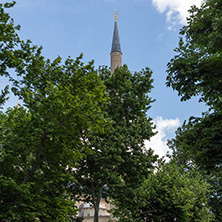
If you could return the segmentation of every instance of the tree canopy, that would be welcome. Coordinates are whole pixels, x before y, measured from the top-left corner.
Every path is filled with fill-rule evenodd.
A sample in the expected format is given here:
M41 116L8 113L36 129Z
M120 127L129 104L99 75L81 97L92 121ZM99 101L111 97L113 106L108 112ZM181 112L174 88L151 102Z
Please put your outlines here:
M220 43L222 30L221 29L221 15L222 1L214 0L203 1L202 7L198 8L194 5L190 10L190 16L187 20L188 24L181 29L179 45L175 50L177 54L168 64L167 86L171 86L173 89L178 91L182 101L188 100L193 96L200 95L200 100L203 101L212 108L217 110L221 110L222 99L221 96L222 83L221 66L222 54L221 56L222 49Z
M204 180L200 174L195 171L184 171L183 166L177 166L173 161L166 164L160 163L156 169L147 175L147 177L139 187L130 190L128 198L123 201L120 199L114 201L116 208L114 208L114 214L118 217L120 222L150 222L154 221L158 222L165 221L177 221L182 222L187 221L213 221L213 215L208 206L209 187L210 185Z
M201 101L206 103L209 108L209 113L204 113L202 117L191 117L188 123L185 122L182 127L177 130L176 134L176 138L172 141L171 146L174 151L174 156L178 162L185 164L187 168L198 168L206 177L214 190L211 194L211 207L216 216L216 221L222 221L222 210L221 191L222 171L221 164L222 158L221 154L222 142L222 96L222 54L221 41L222 31L221 26L222 4L222 0L208 0L203 2L200 8L193 6L190 10L190 16L187 20L188 24L181 29L179 45L175 50L177 54L168 64L168 68L167 85L178 91L182 101L187 100L194 96L199 96Z
M153 168L153 164L156 160L156 156L153 155L153 151L145 149L144 140L149 139L153 134L153 125L150 118L147 117L147 112L152 101L148 94L152 88L151 69L147 69L132 74L125 65L122 68L116 69L112 75L106 68L101 68L99 72L106 87L106 91L108 95L108 103L105 110L112 125L106 127L104 133L99 134L92 132L86 139L91 150L81 162L74 173L74 177L77 179L77 183L74 183L74 189L81 195L81 199L85 197L84 201L90 201L93 205L95 209L95 217L94 221L98 222L98 209L101 198L114 199L121 196L123 199L128 198L126 193L121 192L129 187L132 189L137 188L142 182L148 173Z
M16 32L19 28L13 25L13 21L4 9L14 5L6 3L3 7L0 3L1 14L0 21L1 28L0 37L0 73L12 82L12 91L20 100L22 105L8 109L5 113L0 112L0 151L1 155L0 166L0 194L1 198L0 219L4 221L70 221L76 211L72 199L72 195L67 188L70 182L74 180L73 176L68 172L68 168L74 168L85 152L86 145L82 137L91 131L102 132L106 120L105 113L102 109L103 104L106 104L105 87L93 66L93 62L85 64L81 62L81 56L74 60L68 57L63 64L60 57L52 61L45 59L41 52L42 48L32 45L31 41L21 41ZM7 87L1 97L1 102L5 102Z

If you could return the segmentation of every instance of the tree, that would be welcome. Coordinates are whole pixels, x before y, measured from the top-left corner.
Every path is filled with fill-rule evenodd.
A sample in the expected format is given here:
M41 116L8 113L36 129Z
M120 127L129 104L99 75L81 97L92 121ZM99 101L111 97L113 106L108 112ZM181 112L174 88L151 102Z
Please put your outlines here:
M72 198L74 194L69 192L70 181L74 181L73 175L69 173L69 169L74 169L83 155L87 146L83 138L91 132L102 132L105 122L105 115L101 107L107 102L104 93L105 88L91 61L87 64L81 63L81 56L75 60L68 58L62 65L60 56L51 62L49 59L45 59L41 52L41 47L33 46L29 40L25 42L19 39L14 25L2 4L0 4L1 14L0 24L2 28L0 34L0 66L1 74L9 78L13 83L12 91L21 101L22 105L8 109L6 113L0 112L0 173L1 177L0 184L0 221L72 221L76 211ZM13 5L6 3L5 8ZM6 97L2 95L2 101Z
M200 118L190 118L188 123L185 122L182 127L178 128L176 132L176 138L171 141L171 147L174 151L174 156L180 163L184 165L188 168L192 168L196 165L203 170L208 174L219 171L222 157L221 150L222 142L221 138L222 134L222 130L221 126L222 122L222 116L217 113L213 113L209 114L205 114Z
M15 2L11 3L5 3L3 7L3 4L0 4L0 75L7 75L7 69L12 66L12 62L11 65L9 61L13 56L13 52L15 51L15 47L20 41L20 40L16 32L16 31L20 29L20 26L15 26L14 23L13 19L9 16L9 14L5 12L5 9L12 7L15 3ZM5 88L1 90L0 99L0 106L4 104L8 98L8 97L5 96L9 93L9 88L7 85ZM14 59L14 63L18 58Z
M115 202L119 208L117 210L120 220L118 221L130 221L147 222L176 221L182 222L201 221L212 221L213 217L208 206L209 184L206 183L199 174L194 171L184 171L182 166L179 167L173 162L165 164L161 164L157 167L156 171L149 174L147 178L137 190L134 190L134 196L131 196L125 204ZM126 209L131 213L129 218L124 217L122 213Z
M222 130L221 126L222 114L222 62L222 48L220 44L222 33L221 25L222 1L209 0L203 2L200 8L193 6L190 11L190 16L187 20L188 24L181 29L180 34L181 35L179 45L175 50L177 54L168 64L168 68L167 85L178 91L182 101L185 101L194 96L200 96L200 100L206 103L209 107L209 113L205 113L202 118L191 117L188 123L184 123L182 127L178 129L176 137L171 143L174 153L174 157L181 163L185 164L187 168L191 168L196 167L204 174L215 191L211 193L211 203L212 209L216 216L216 221L222 221L222 208L221 193L222 171L221 164L222 158L221 154L222 140Z
M222 134L222 130L221 126L222 122L222 116L217 113L212 113L210 114L206 114L201 118L190 118L188 123L185 122L182 127L178 128L176 132L176 138L171 141L169 145L173 151L173 158L176 159L178 164L183 164L186 169L191 169L195 168L199 170L205 177L210 184L213 191L210 196L211 197L210 202L213 211L216 216L216 221L220 221L222 217L222 213L221 209L222 203L222 192L221 188L222 180L221 161L222 157L221 152L222 142L221 138Z
M97 134L93 132L86 139L91 149L81 163L74 173L74 177L77 178L77 183L74 183L74 189L78 191L81 197L93 204L95 210L94 221L97 222L98 218L100 199L105 198L113 199L121 197L128 198L126 193L121 191L128 189L136 189L142 182L148 173L152 168L156 158L151 150L146 150L144 144L144 139L149 139L154 134L151 119L147 117L147 112L150 107L152 100L148 95L152 87L151 70L147 68L139 72L131 73L125 65L121 68L117 68L111 76L110 71L103 68L99 71L106 87L106 91L109 98L109 102L105 109L108 115L111 125L105 128L104 133Z
M59 216L57 210L64 206L60 201L64 200L68 183L75 179L68 173L68 169L75 167L78 162L82 157L82 152L86 146L82 138L82 134L87 135L88 131L93 130L94 132L102 130L103 115L99 104L103 102L103 92L104 88L97 74L91 70L91 65L84 66L80 65L78 58L74 63L69 58L70 64L65 64L63 72L59 72L56 79L56 71L53 65L52 77L46 76L51 72L43 69L39 76L31 77L27 77L27 85L16 92L23 101L26 108L17 108L9 109L7 113L3 114L0 123L0 129L1 133L0 140L2 157L1 162L1 199L1 203L3 207L1 217L5 219L14 217L7 213L12 212L15 218L25 218L31 215L25 213L30 210L33 214L32 218L36 217L41 218L41 221L64 221ZM14 189L8 189L13 185L17 189L25 191L27 187L27 194L30 199L29 192L33 195L30 201L34 204L27 204L26 200L22 199L22 206L17 201L20 195L17 192L13 202L10 196L14 196L9 192L7 192L7 196L3 195L8 191ZM30 207L20 211L24 215L17 215L18 211L24 204ZM15 210L8 211L9 207ZM35 79L32 83L29 79ZM65 210L60 212L66 214ZM51 197L54 204L51 203Z
M53 132L50 137L43 131L45 127L39 127L40 122L22 107L18 108L9 109L6 114L2 114L0 119L1 133L0 141L1 147L1 161L0 165L1 179L0 187L1 199L1 206L0 215L1 221L35 221L38 219L42 221L69 221L64 219L65 215L70 213L72 215L75 211L73 207L74 204L70 201L68 193L65 192L65 187L71 178L65 171L65 164L67 164L62 157L58 158L59 154L63 156L67 152L63 147L55 146L55 142L51 140ZM53 154L59 149L59 153ZM54 147L57 150L53 151Z
M173 89L178 91L182 101L188 100L193 96L200 95L200 100L206 102L212 109L220 111L222 102L221 100L222 78L221 71L222 49L219 43L220 41L222 32L220 23L221 21L221 13L222 1L214 0L209 0L204 2L200 8L193 6L190 11L190 17L187 19L188 25L183 27L180 32L181 35L179 45L175 50L177 54L168 64L167 86L171 86Z

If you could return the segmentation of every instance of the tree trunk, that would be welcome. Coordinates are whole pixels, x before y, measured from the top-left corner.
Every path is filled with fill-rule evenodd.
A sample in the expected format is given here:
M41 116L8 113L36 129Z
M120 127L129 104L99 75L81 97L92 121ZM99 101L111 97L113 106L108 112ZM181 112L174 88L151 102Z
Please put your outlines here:
M95 213L94 214L94 222L99 222L99 208L100 202L102 195L103 189L103 185L102 187L100 191L99 191L97 196L95 198L94 186L92 182L93 193L92 191L93 200L92 198L93 202L92 200L93 204Z
M22 182L22 184L25 184L34 173L38 167L39 165L40 159L41 161L40 155L46 139L48 134L47 130L46 133L45 131L41 139L39 147L37 148L35 160L34 164L31 170L27 172L26 176L25 177Z
M97 208L98 207L94 207L95 211L94 216L94 222L99 222L99 207Z

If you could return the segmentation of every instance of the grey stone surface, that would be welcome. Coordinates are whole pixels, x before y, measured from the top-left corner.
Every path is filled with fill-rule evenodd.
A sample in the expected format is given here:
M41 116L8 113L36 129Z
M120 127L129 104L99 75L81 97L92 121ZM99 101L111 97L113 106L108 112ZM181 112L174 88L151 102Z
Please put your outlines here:
M120 40L118 31L117 22L116 20L115 23L113 37L112 44L111 53L114 52L118 52L122 53L120 45Z

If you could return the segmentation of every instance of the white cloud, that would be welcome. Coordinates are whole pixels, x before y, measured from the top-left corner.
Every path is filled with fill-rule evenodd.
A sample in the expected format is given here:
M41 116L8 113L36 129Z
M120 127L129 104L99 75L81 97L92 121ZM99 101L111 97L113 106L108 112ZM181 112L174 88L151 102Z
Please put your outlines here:
M159 157L162 157L166 155L167 151L169 151L169 149L167 145L166 144L168 139L170 139L172 138L169 138L169 134L171 134L180 126L180 122L179 118L173 119L164 119L161 117L157 117L154 121L154 122L156 126L156 131L158 131L158 133L154 136L152 137L150 141L145 141L145 144L147 148L152 148L154 151L154 153L159 155Z
M186 17L190 16L189 15L188 10L193 5L195 5L199 7L201 4L202 0L152 0L153 5L156 7L158 12L162 13L166 12L167 22L170 24L169 29L172 29L173 25L174 27L176 23L183 24L183 25L186 24Z

